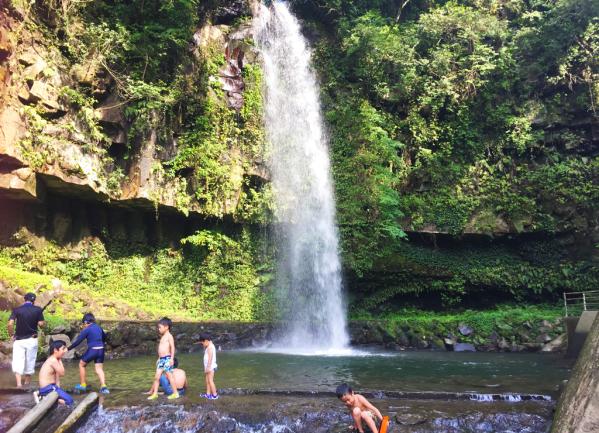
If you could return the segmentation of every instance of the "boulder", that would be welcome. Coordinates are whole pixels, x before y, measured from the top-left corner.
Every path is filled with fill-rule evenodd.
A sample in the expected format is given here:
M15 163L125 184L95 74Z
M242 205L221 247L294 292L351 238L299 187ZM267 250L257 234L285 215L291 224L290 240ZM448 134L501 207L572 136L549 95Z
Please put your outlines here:
M47 354L50 342L51 341L64 341L67 346L71 345L71 340L69 336L65 334L57 334L55 335L50 335L46 336L45 341L45 345L43 349ZM71 350L66 353L62 358L66 360L70 360L74 359L75 355L75 350Z
M458 328L459 331L461 335L465 336L469 336L470 335L474 332L472 328L465 324L460 324Z
M33 171L29 167L24 167L5 173L0 173L0 190L8 197L20 200L34 200L42 197L38 197L38 186L41 193L42 189L38 183Z
M9 311L21 305L23 301L23 297L10 287L11 286L0 279L0 310L7 310Z
M404 347L408 347L410 343L409 340L409 339L404 331L400 330L399 329L396 333L397 336L396 339L400 346Z
M457 343L454 347L454 351L459 352L476 352L476 348L472 344L468 343Z
M56 89L52 86L43 82L39 81L34 81L29 91L30 97L29 102L39 102L48 108L56 110L60 110L65 111L61 104L59 104L58 99L58 93Z
M445 337L443 340L444 345L445 349L449 351L453 351L454 349L454 347L457 342L454 337Z
M560 335L556 338L549 342L544 345L541 349L542 352L548 352L565 351L567 344L567 339L565 333Z
M426 423L428 421L426 417L421 414L406 413L402 414L396 414L395 419L396 423L403 425L412 426Z
M0 341L0 354L9 355L12 353L13 342L9 340L10 341Z
M504 351L509 349L510 347L509 343L507 342L505 338L502 337L497 344L497 345L499 349Z
M55 327L48 333L52 336L53 335L65 334L65 329L66 329L64 325L59 325Z
M446 349L446 346L444 341L445 340L438 337L434 336L431 339L431 345L433 349L442 350Z
M539 335L538 335L535 340L536 343L540 343L544 344L549 342L553 339L548 335L549 334L543 333Z
M23 72L23 77L28 80L36 80L48 66L44 59L38 57L34 63L26 67Z
M213 426L211 431L215 433L230 433L235 432L237 428L237 424L235 420L231 418L220 418Z
M519 331L518 331L517 335L521 342L530 342L531 340L531 338L527 331L521 330Z
M552 329L554 325L549 321L547 320L543 320L541 324L541 326L545 327L549 329Z
M498 334L494 331L489 335L488 340L493 344L497 344L499 338Z

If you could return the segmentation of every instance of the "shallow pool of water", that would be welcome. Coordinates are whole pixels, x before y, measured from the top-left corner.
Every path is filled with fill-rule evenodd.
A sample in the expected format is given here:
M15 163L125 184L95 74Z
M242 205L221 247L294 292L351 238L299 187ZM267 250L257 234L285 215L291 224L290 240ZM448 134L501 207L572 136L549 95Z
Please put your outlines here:
M231 391L235 389L304 392L332 392L339 383L347 382L357 390L370 391L511 393L556 395L560 382L569 376L569 366L560 355L542 354L422 352L369 353L358 356L305 356L247 351L219 351L217 356L219 367L215 377L217 388ZM113 392L107 402L109 404L126 404L132 400L142 401L141 393L149 389L154 371L156 358L152 356L141 356L127 359L107 360L105 367L108 384ZM186 370L190 386L191 400L197 398L197 394L204 391L202 368L202 354L179 354L180 367ZM62 382L69 389L79 381L77 363L66 363L66 376ZM14 379L9 370L0 370L0 386L5 389L14 386ZM93 386L98 386L92 365L88 369L88 382Z

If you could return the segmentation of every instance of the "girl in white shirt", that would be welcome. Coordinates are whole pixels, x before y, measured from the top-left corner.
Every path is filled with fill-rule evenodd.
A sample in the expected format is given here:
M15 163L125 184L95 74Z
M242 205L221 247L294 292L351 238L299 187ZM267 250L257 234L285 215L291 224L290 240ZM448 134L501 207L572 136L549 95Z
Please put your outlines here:
M212 342L211 337L207 334L200 334L199 340L205 350L203 359L206 388L206 394L201 394L201 396L210 400L214 400L219 398L214 381L214 375L217 369L216 356L216 348Z

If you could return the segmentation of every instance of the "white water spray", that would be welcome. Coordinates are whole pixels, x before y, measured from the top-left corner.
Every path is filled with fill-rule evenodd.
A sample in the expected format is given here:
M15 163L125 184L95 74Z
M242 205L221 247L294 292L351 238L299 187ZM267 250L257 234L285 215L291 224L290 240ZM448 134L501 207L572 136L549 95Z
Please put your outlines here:
M289 324L284 337L279 345L291 351L335 352L347 347L349 340L346 328L346 310L342 294L341 269L338 251L338 235L335 220L335 206L326 136L321 111L317 81L310 65L310 51L300 29L300 25L285 3L274 2L269 8L261 4L254 20L254 38L264 62L265 102L265 120L267 136L271 147L270 164L276 207L278 233L277 238L280 253L278 275L278 283L281 288L282 307Z

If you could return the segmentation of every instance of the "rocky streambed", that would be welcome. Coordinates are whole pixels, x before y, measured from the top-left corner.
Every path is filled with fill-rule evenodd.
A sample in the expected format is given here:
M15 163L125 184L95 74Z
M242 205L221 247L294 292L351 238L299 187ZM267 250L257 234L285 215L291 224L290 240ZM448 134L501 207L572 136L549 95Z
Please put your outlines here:
M104 407L93 412L77 431L81 433L96 432L143 433L194 432L229 433L339 433L348 431L351 420L343 405L335 399L317 396L307 397L253 396L224 396L219 401L193 405L168 404L142 405L127 407ZM485 432L518 432L537 433L546 432L550 424L553 404L548 402L508 403L482 403L457 401L395 400L372 400L381 410L391 418L390 432L430 433Z

